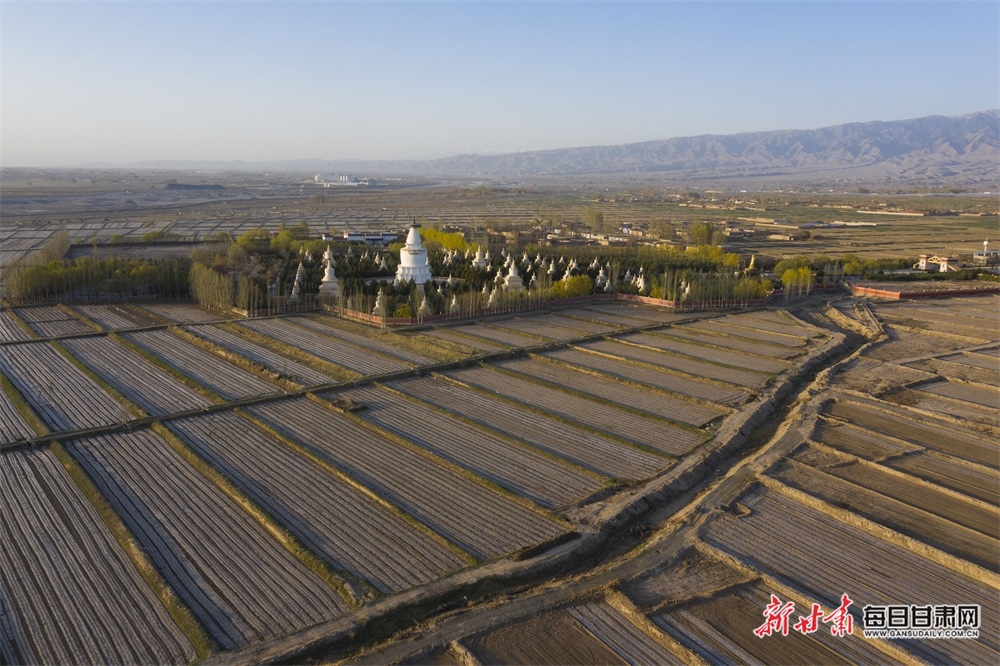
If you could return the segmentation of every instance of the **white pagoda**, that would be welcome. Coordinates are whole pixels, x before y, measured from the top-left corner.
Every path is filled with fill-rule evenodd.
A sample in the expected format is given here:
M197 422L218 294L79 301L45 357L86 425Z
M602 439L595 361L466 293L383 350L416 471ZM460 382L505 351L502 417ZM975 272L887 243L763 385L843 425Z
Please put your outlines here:
M524 287L522 278L518 274L516 266L512 263L509 269L509 273L504 282L504 291L511 292L518 292L523 291Z
M487 261L483 254L481 247L478 247L474 258L472 262L472 267L479 269L485 269L487 266Z
M426 248L422 247L422 241L418 231L419 225L414 222L409 231L405 245L400 252L400 260L395 279L395 284L406 282L412 279L421 289L425 282L432 279Z
M324 256L324 260L326 268L325 274L320 285L319 292L321 296L336 299L340 296L339 283L335 275L333 264L333 254L329 244Z

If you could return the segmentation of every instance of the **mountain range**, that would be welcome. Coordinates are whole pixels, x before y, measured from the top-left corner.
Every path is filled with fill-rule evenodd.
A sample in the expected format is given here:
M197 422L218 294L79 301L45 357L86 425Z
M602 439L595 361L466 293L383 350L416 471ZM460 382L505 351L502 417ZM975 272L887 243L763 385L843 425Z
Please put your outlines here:
M141 162L130 166L145 168L189 168L235 170L291 170L319 173L390 174L515 180L537 178L587 176L648 176L676 180L803 179L841 181L986 184L997 182L1000 171L1000 109L957 116L929 116L910 120L859 122L808 130L765 131L725 135L702 135L609 146L595 146L491 155L469 154L425 161L291 160L272 162Z

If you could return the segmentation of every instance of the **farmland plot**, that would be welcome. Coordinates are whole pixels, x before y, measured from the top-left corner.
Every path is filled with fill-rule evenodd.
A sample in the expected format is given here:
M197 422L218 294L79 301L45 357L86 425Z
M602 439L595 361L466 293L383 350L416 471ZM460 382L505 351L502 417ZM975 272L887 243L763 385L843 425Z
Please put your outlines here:
M520 358L498 364L502 368L549 382L557 387L567 387L578 393L599 398L615 404L626 406L663 418L697 427L705 424L730 412L725 409L684 400L661 392L632 385L564 365L533 358Z
M840 400L825 407L827 413L868 429L908 441L923 447L946 452L994 468L1000 467L1000 447L984 441L970 432L964 432L956 426L943 424L938 425L919 420L908 414L891 413L850 401Z
M666 310L662 310L652 306L631 304L623 302L595 302L587 305L585 309L604 313L616 315L657 323L670 323L693 316L687 313L681 314Z
M587 335L586 332L558 325L550 320L543 320L538 317L526 317L524 318L514 318L492 321L490 325L506 330L542 338L548 341L567 340L578 338Z
M226 649L284 635L303 627L339 616L347 607L334 590L285 550L267 531L185 461L166 441L148 429L132 433L73 441L68 447L143 547L166 580L216 641Z
M666 332L633 334L622 337L623 341L704 360L710 362L763 373L771 373L776 374L782 372L790 367L790 363L773 359L756 357L745 354L682 341L669 336L673 329Z
M376 339L348 331L332 325L326 325L323 321L301 316L287 317L287 321L306 327L322 334L340 339L368 350L376 352L417 365L423 365L433 363L432 359Z
M289 323L279 319L263 319L238 322L240 325L300 349L335 364L364 375L379 374L408 369L411 365L400 360L393 359L362 349L350 344Z
M853 601L852 613L859 624L861 610L865 605L912 604L981 604L982 629L979 640L933 641L902 641L906 648L924 659L937 662L995 663L1000 655L997 642L1000 605L998 590L985 581L974 579L898 546L883 541L768 489L744 495L742 501L751 512L741 516L725 514L702 529L706 541L802 591L828 608L837 608L842 593L848 593Z
M566 348L544 354L543 356L566 363L663 389L667 391L697 398L710 402L732 405L738 404L750 396L747 392L737 390L729 386L692 379L684 376L642 365L624 358L589 352L576 348Z
M757 310L759 311L746 312L732 315L732 322L744 326L774 333L798 336L809 338L815 335L814 329L786 312L773 310Z
M628 337L617 340L604 340L580 345L581 349L591 350L685 373L696 377L713 379L743 387L762 388L770 379L770 375L723 366L663 351L624 342Z
M885 464L892 468L995 505L1000 505L1000 489L997 484L996 470L973 464L931 451L927 451L919 454L888 460Z
M751 322L740 319L738 315L728 315L726 316L685 323L684 328L728 335L769 344L793 348L805 346L809 338L808 334L795 335L793 331L778 333L758 329L750 326Z
M950 397L940 396L927 392L906 389L898 393L902 403L920 410L954 418L969 425L978 424L984 424L995 427L1000 426L1000 411L995 407L984 406Z
M95 331L81 321L69 315L58 307L52 306L36 306L15 309L16 314L22 319L27 322L30 327L40 335L44 337L52 337L85 333L94 333Z
M978 367L973 363L967 363L969 355L952 355L944 358L918 360L906 364L906 366L944 377L994 386L1000 385L1000 369L995 359L983 356L978 358L993 361L993 368Z
M819 498L828 503L862 516L989 570L996 570L1000 565L1000 540L969 529L908 504L868 490L863 487L804 465L786 461L769 471L769 475L787 485Z
M463 335L473 336L517 348L535 346L548 341L538 335L530 335L482 323L477 323L469 326L463 326L460 330Z
M794 460L878 493L898 500L912 507L934 514L952 522L969 528L987 536L997 537L997 526L1000 522L1000 507L975 502L957 493L948 492L937 486L907 475L893 472L885 466L870 464L851 456L825 450L810 445L801 448L793 455Z
M294 534L303 544L341 570L345 570L367 581L380 592L391 593L426 582L465 565L464 561L441 544L405 521L386 507L354 487L337 479L317 465L286 448L272 437L230 412L174 421L168 424L170 429Z
M344 472L417 519L447 539L480 558L492 558L556 536L567 530L560 524L416 453L383 438L366 428L307 399L296 399L253 407L250 411L287 435L299 441Z
M0 443L12 442L21 439L31 438L36 434L29 424L23 418L5 391L0 390Z
M558 315L582 321L599 322L623 328L635 328L649 326L659 322L639 318L622 315L590 308L586 308L574 307L576 308L562 309L557 311Z
M490 342L484 339L473 336L462 335L461 331L469 327L442 327L426 331L422 331L424 335L468 346L481 352L490 353L503 350L508 348L507 346Z
M13 319L13 313L6 309L0 310L0 342L11 342L28 340L32 337L19 325Z
M613 651L624 661L631 664L681 664L685 663L630 622L620 613L606 603L591 603L569 608L567 612Z
M193 304L143 304L142 308L170 321L181 324L206 323L218 322L227 318L220 315L203 309Z
M0 369L18 389L33 409L51 430L59 431L110 425L127 420L128 416L124 409L91 379L46 343L23 343L0 347Z
M496 400L482 393L440 378L422 377L397 381L387 384L392 388L484 425L607 477L629 479L648 478L671 463L666 459L557 420L545 417L529 410Z
M601 481L516 444L500 436L451 417L444 413L377 387L366 387L324 395L330 399L341 397L351 399L366 406L359 416L441 457L537 503L552 508L578 500L601 489Z
M969 346L969 341L952 338L948 338L898 329L890 325L886 327L890 340L876 345L865 353L867 357L886 362L894 362L906 359L912 359L930 356L935 356L957 351Z
M679 325L669 329L669 336L705 345L779 359L787 359L800 355L803 350L760 342L754 342L746 339L728 335L724 335L714 331L703 331L692 329L685 325Z
M99 376L148 413L162 415L206 406L211 404L206 398L107 336L66 340L62 344Z
M128 339L144 348L167 364L223 397L230 400L277 393L281 392L278 387L245 370L229 363L209 352L181 339L165 330L155 330L122 334Z
M236 335L212 325L192 325L185 328L199 336L215 343L266 367L270 370L284 376L289 376L306 386L332 383L336 380L303 364L287 358L267 348L244 339Z
M955 399L989 408L1000 409L1000 389L990 386L943 381L918 387L917 390L932 394Z
M969 351L958 354L943 356L940 360L988 370L995 372L1000 372L1000 359L998 359L995 350L984 349L982 350Z
M857 636L858 632L848 637L833 637L825 626L811 635L789 630L788 635L761 639L752 632L763 623L764 617L761 610L769 604L771 591L759 582L750 585L738 587L724 594L693 602L653 617L653 622L709 663L839 664L886 663L887 656ZM804 615L807 610L799 606L797 610ZM797 615L790 616L790 624L795 622Z
M952 325L947 321L940 321L923 318L916 320L902 313L897 314L881 308L878 313L878 318L885 323L894 327L906 327L919 330L922 335L943 337L955 341L963 346L977 342L986 344L995 334L995 330L980 328L960 328Z
M628 663L606 645L590 631L565 611L557 611L493 630L481 635L462 639L462 644L481 664L624 664Z
M6 664L187 663L195 658L195 650L134 568L94 510L50 451L43 449L24 449L0 455L0 558L0 661Z
M497 394L515 402L567 419L571 422L593 428L672 455L682 455L706 439L703 434L686 430L654 417L648 417L633 413L577 395L571 394L489 368L478 367L452 371L446 374L457 381L475 386Z
M73 308L89 319L98 323L107 330L120 330L153 326L162 323L151 317L146 316L131 308L108 304L109 305L77 305Z
M585 320L561 315L561 313L554 313L535 316L529 318L531 321L570 329L577 332L575 337L604 333L610 334L622 329L622 326L599 322Z

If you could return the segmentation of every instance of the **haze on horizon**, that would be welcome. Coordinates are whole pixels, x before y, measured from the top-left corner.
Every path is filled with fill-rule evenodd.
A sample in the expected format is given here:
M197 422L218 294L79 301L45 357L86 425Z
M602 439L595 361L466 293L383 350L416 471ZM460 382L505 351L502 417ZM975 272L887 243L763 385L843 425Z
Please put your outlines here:
M961 114L1000 107L998 60L1000 11L996 2L751 2L309 3L223 2L163 3L32 3L4 0L0 5L0 133L2 166L65 166L94 162L127 163L146 160L429 159L465 153L495 153L637 142L682 136L821 127L849 122Z

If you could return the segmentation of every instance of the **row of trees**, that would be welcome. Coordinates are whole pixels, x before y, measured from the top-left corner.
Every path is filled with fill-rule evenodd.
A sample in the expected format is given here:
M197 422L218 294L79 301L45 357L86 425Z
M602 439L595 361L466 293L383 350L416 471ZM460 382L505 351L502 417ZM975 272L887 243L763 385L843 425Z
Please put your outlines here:
M2 277L4 296L11 304L18 305L56 301L115 301L139 299L183 299L189 297L188 282L189 261L181 259L106 258L83 257L71 260L63 259L40 263L30 261L17 261L7 267Z

